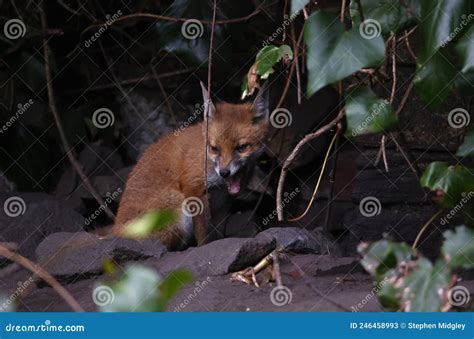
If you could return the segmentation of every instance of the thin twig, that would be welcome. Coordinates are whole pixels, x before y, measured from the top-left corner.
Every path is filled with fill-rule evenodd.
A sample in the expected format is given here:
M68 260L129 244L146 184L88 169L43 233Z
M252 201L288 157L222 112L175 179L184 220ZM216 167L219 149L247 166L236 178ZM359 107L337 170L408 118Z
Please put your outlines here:
M84 312L84 310L74 297L70 293L49 273L37 264L22 256L9 250L8 248L0 244L0 255L29 270L42 279L52 287L75 312Z
M412 171L416 178L420 180L420 173L421 173L419 169L410 159L410 158L396 138L395 133L391 132L389 135L391 139L392 140L393 140L397 148L400 152Z
M339 152L339 148L340 134L342 131L342 124L338 122L337 127L337 133L339 134L336 138L333 155L331 170L329 176L329 180L330 184L329 188L328 201L325 218L323 226L323 230L328 233L328 227L332 211L333 199L334 190L338 156ZM328 251L329 253L329 248Z
M411 81L406 90L404 96L403 96L398 108L397 109L395 113L398 116L401 112L405 106L407 102L412 90L414 86L414 85L413 81Z
M123 86L136 84L144 81L148 81L156 79L155 75L151 74L152 75L148 74L141 77L133 78L120 81L116 83L107 84L90 87L86 89L80 89L68 91L62 94L73 94L90 92L95 91L99 91L108 89L115 88L119 85L123 85ZM180 70L163 73L159 74L158 77L160 80L165 78L183 74L188 73L195 70L195 68L188 68Z
M259 14L262 10L265 2L264 0L253 12L245 16L237 18L232 19L220 20L200 20L195 18L191 18L173 17L151 13L147 13L141 12L122 16L113 21L110 25L123 21L136 18L148 18L158 20L174 22L185 22L191 20L198 20L201 24L212 25L227 24L243 22L248 20ZM100 22L91 25L86 28L81 34L95 27L101 26L105 24L104 22Z
M346 1L347 0L342 0L340 15L340 21L343 22L344 22L345 13Z
M412 246L412 249L415 250L422 235L430 224L441 214L444 209L442 208L436 213L423 225L418 233L414 242Z
M109 217L114 220L116 217L95 189L84 172L81 165L77 160L73 154L73 151L70 146L63 128L59 113L56 104L53 87L50 63L50 56L51 52L48 41L43 35L43 41L44 61L46 81L48 95L49 105L54 117L55 122L59 133L60 138L68 158L72 166L83 182L86 189L100 205L104 207L104 210ZM40 11L41 20L43 29L47 30L47 22L43 7Z
M303 139L299 141L285 161L282 167L281 173L279 179L277 190L276 208L278 216L278 220L282 222L283 218L282 193L284 183L289 166L298 154L304 144L318 137L332 128L340 121L343 119L345 113L343 108L334 119L330 122L316 131L312 133L306 135Z
M212 65L214 34L216 18L216 10L217 6L216 1L218 0L213 0L213 11L211 31L209 47L208 63L207 86L207 93L208 95L205 116L206 116L205 123L205 129L206 127L205 134L204 165L204 169L205 181L208 177L208 151L207 153L208 148L209 128L209 112L211 105L211 89L212 69ZM208 185L205 185L206 198L208 199Z
M296 68L296 61L295 61L298 57L298 49L303 37L304 30L301 30L297 43L297 47L294 52L294 58L290 68L290 71L283 91L278 103L275 108L276 109L280 108L282 105L287 95L291 81L293 75Z
M316 184L311 198L304 212L299 216L294 218L288 219L288 221L292 221L290 222L301 220L308 212L313 204L315 198L319 188L323 175L324 174L327 162L333 146L339 134L340 133L336 132L333 137L331 141L325 156L320 172L318 179Z

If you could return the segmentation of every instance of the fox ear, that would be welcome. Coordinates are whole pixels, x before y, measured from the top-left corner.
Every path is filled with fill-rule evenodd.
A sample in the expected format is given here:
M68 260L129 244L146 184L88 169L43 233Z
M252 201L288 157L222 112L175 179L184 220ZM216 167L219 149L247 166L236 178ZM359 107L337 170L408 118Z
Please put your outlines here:
M207 90L206 87L203 82L200 82L201 87L202 91L203 100L205 119L208 117L211 118L213 117L215 111L215 107L210 98Z
M264 119L268 119L269 113L269 88L268 79L259 90L257 96L256 96L252 105L252 109L254 114L254 120L257 121Z

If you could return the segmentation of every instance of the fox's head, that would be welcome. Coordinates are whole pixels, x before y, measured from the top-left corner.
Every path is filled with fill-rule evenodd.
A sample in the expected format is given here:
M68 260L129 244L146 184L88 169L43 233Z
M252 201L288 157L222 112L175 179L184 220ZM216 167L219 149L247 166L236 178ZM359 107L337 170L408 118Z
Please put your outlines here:
M226 103L220 103L215 106L211 102L207 91L201 82L205 108L208 112L208 120L203 123L205 133L208 124L208 137L207 141L208 147L208 158L212 163L213 168L216 174L225 181L230 194L238 194L244 187L247 178L257 159L264 149L264 140L267 134L269 109L268 96L268 90L266 84L262 87L253 103L232 104Z

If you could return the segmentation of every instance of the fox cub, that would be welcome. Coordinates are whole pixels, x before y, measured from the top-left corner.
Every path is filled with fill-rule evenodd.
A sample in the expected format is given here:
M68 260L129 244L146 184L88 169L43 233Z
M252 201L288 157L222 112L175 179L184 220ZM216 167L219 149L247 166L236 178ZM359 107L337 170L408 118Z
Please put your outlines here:
M201 82L204 105L204 112L208 111L208 119L186 128L178 135L170 134L159 139L145 151L129 176L119 207L113 234L120 236L124 226L130 221L151 210L174 209L180 217L175 225L171 225L164 230L157 232L156 236L170 249L182 248L194 236L199 246L206 243L208 233L209 209L206 188L220 185L225 186L230 195L238 195L244 188L258 157L262 153L268 128L268 90L265 84L252 103L233 104L221 103L214 106L205 88ZM205 166L206 125L208 130L206 171Z

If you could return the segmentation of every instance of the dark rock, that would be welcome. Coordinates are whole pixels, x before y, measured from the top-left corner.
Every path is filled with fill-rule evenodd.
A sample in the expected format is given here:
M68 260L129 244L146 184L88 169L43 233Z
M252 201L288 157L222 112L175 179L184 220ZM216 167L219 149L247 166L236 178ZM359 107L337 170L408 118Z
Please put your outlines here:
M387 203L391 204L398 203L427 203L425 192L404 158L401 154L392 149L387 149L387 154L389 170L390 171L386 172L381 161L377 167L373 165L377 156L378 150L367 150L360 154L357 160L358 174L355 180L355 185L352 197L354 201L358 203L367 196L371 196L375 197L382 203ZM421 171L430 163L434 161L443 161L452 162L454 158L447 153L441 153L413 152L413 156Z
M190 270L197 276L222 275L242 269L253 265L258 262L275 248L275 243L274 239L240 238L227 238L212 242L203 246L192 248L182 252L170 252L164 255L162 259L153 263L158 266L159 271L164 274L169 272L177 268L184 268Z
M359 262L359 259L355 257L337 257L330 255L321 255L317 256L308 254L304 255L295 256L292 260L293 265L286 265L282 271L283 274L287 274L298 278L301 272L295 267L298 266L307 276L316 276L318 277L336 275L346 275L364 271Z
M113 199L118 201L120 196L124 189L128 176L132 169L132 167L126 167L116 171L110 175L101 175L92 177L91 182L96 190L102 198L107 198L118 193L117 198ZM91 194L87 191L83 185L74 193L80 197L84 199L92 199Z
M0 193L0 204L5 207L0 210L0 241L17 243L19 253L29 258L33 258L35 249L42 240L52 233L61 232L75 232L82 231L84 224L84 218L79 214L68 208L61 202L46 194L40 193Z
M402 241L412 245L421 227L436 213L438 208L435 206L412 206L406 205L382 206L380 213L370 217L365 217L360 213L358 205L355 204L353 213L348 213L343 220L344 226L348 231L348 237L341 241L341 246L346 248L345 255L355 254L357 245L361 242L379 240L385 236L394 241ZM420 251L426 256L433 258L437 256L441 247L443 237L442 234L446 229L450 227L449 224L443 225L441 219L445 215L441 215L432 222L430 226L424 234L419 244ZM452 219L450 225L456 225L456 220Z
M277 247L282 247L287 251L298 253L321 253L327 251L325 246L328 242L327 238L322 239L323 235L308 231L308 230L296 227L272 227L258 234L256 238L271 239L275 239Z
M43 241L37 248L36 253L39 263L52 274L63 280L79 280L90 276L99 274L103 272L103 264L105 260L110 260L115 264L120 264L131 261L143 260L150 258L161 258L166 251L166 247L157 240L146 240L140 241L122 238L100 238L93 234L85 232L73 233L63 232L52 234Z

